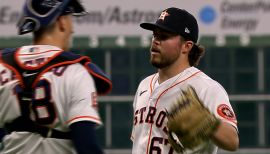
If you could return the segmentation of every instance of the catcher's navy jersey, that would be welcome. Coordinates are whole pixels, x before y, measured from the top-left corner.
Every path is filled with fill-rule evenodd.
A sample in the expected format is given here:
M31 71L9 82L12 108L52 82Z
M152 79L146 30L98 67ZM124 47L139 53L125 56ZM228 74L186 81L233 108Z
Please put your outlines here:
M94 79L83 65L79 63L72 64L59 66L49 69L38 76L34 86L32 87L34 92L33 101L38 101L38 105L32 104L33 106L30 115L31 119L39 124L47 127L51 129L55 129L62 132L68 132L70 124L80 121L90 121L100 125L102 124L97 108L97 97ZM74 145L71 140L51 138L43 138L40 134L27 132L16 132L16 131L4 137L3 141L4 149L0 153L11 154L40 154L45 152L49 154L68 154L75 153ZM2 62L0 64L0 127L4 127L5 124L10 122L18 117L22 115L17 93L18 86L25 86L20 83L21 77L15 74L11 67ZM22 68L33 69L45 64L54 57L58 55L63 51L57 47L44 45L37 46L25 46L17 50L15 54L16 61ZM22 77L30 77L40 72L33 71L28 72L26 71L22 73Z
M222 86L195 67L190 67L179 74L160 84L158 82L158 74L154 74L144 79L139 85L135 97L133 105L134 111L134 117L133 128L131 138L133 142L133 154L149 154L153 153L168 154L176 154L176 153L168 142L166 123L167 124L166 112L176 101L177 97L180 97L181 89L185 89L189 85L195 88L195 89L199 97L207 108L218 118L231 124L237 129L237 123L235 115L229 101L228 96ZM193 151L186 151L186 153L215 154L218 147L210 141L200 146Z

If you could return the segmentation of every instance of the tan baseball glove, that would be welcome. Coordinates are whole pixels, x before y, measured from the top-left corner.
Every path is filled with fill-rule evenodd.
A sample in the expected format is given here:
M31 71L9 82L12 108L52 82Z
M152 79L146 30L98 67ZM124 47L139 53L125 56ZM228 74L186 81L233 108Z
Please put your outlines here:
M168 121L167 125L168 129L168 139L174 150L180 153L187 149L193 149L204 143L204 142L210 138L210 137L217 128L221 120L218 119L206 108L198 97L193 87L189 86L185 91L182 91L181 96L168 112Z

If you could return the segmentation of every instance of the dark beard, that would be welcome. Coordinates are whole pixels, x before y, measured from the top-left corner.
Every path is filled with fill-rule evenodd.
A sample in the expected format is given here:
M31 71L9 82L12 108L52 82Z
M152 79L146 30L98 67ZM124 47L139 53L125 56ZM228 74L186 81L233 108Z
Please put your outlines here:
M169 66L173 63L170 61L165 61L157 62L150 59L150 62L152 65L153 66L156 68L161 69Z

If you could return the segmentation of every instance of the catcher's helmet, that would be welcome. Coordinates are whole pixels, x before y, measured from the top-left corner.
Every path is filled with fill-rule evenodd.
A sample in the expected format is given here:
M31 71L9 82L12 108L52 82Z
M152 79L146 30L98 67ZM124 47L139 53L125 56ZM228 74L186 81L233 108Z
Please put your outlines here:
M76 16L84 15L87 14L87 13L82 5L79 0L26 0L21 17L17 25L18 29L18 34L21 35L39 30L41 27L45 27L49 25L55 21L59 16L71 13Z

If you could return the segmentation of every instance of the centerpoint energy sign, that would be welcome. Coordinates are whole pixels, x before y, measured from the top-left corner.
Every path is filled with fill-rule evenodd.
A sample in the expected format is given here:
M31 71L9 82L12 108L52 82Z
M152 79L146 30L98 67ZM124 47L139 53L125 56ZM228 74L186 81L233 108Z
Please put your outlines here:
M257 0L259 1L249 2L245 1L239 2L231 1L226 1L222 2L220 6L221 22L221 28L228 29L241 29L248 32L248 31L252 31L256 30L259 25L261 21L265 16L269 17L270 9L270 3L269 1L265 1Z

